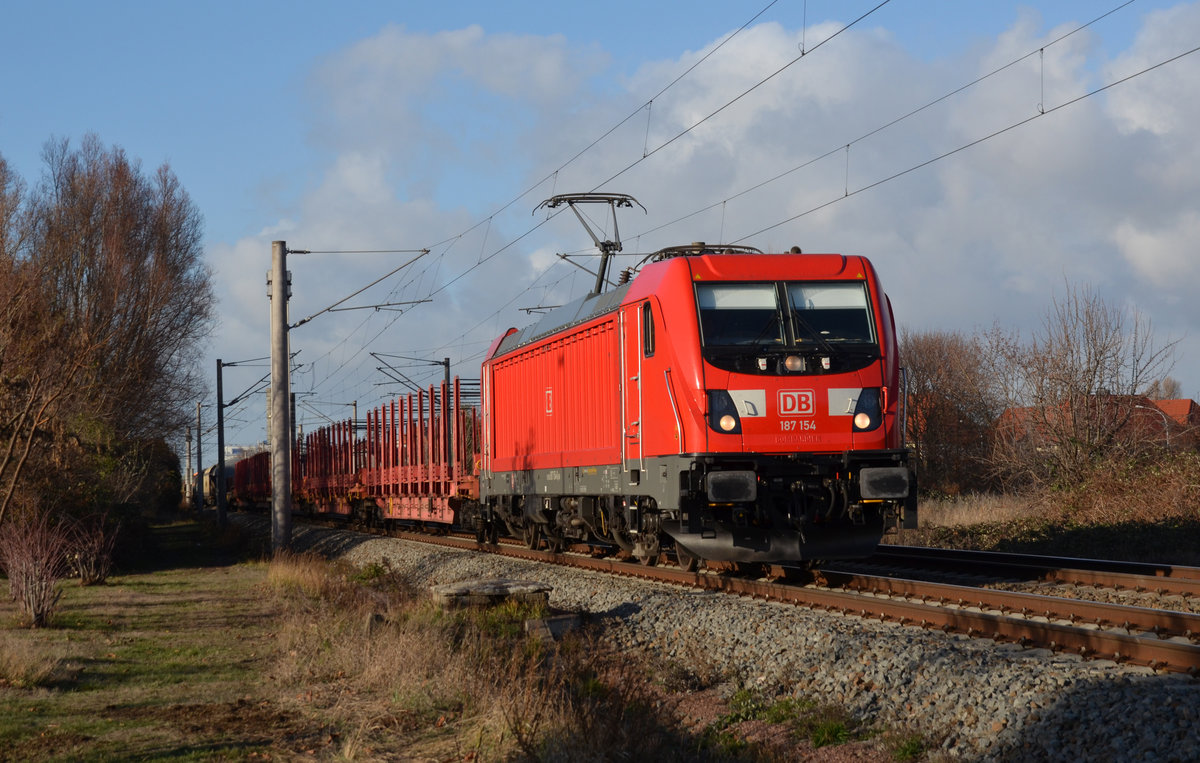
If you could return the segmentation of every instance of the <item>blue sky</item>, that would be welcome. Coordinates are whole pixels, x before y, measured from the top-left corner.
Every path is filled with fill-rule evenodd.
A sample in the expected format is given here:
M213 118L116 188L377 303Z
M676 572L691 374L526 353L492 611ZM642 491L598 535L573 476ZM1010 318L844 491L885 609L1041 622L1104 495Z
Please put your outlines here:
M1191 55L1068 108L1057 105L1200 44L1200 7L1195 3L1136 1L1062 43L1051 41L1122 3L894 0L813 51L814 46L878 2L551 3L269 2L5 2L0 30L0 153L27 181L36 182L46 139L94 133L152 169L167 161L202 211L222 320L202 363L266 355L267 320L264 279L274 238L304 249L432 249L432 253L366 294L357 303L433 299L403 313L356 311L324 315L292 333L305 427L345 415L341 402L375 405L390 392L369 351L452 359L457 374L477 376L480 353L495 334L530 320L518 308L564 301L587 290L589 279L553 254L586 250L590 242L575 221L530 214L551 193L603 188L636 196L647 208L620 221L627 253L690 241L740 238L755 246L866 254L876 261L905 328L972 331L995 324L1028 333L1066 282L1087 284L1112 302L1144 311L1162 338L1180 339L1174 375L1188 396L1200 397L1200 313L1195 298L1200 170L1200 54ZM392 269L400 255L314 255L293 261L293 319L312 314ZM1044 52L876 136L862 135L1042 46ZM264 437L260 401L232 410L227 442L251 443ZM1051 112L1027 125L874 188L871 184L1035 115L1039 104ZM798 55L801 43L810 54L749 95L662 149L665 142ZM637 110L703 54L763 10L755 22L645 109ZM267 370L228 369L227 399ZM853 146L755 191L744 190L850 142ZM571 157L631 113L633 118L575 161ZM413 377L428 382L437 369L413 368Z

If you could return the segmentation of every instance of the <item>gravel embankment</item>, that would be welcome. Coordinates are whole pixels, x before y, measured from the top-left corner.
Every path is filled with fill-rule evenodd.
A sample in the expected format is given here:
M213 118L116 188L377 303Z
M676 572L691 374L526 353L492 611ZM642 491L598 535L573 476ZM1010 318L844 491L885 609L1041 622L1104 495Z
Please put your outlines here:
M873 723L914 729L941 741L941 755L970 760L1055 760L1187 761L1200 759L1200 680L1178 675L1157 675L1146 670L920 629L664 585L377 537L353 536L297 527L294 545L337 555L358 566L384 560L426 586L494 576L551 583L550 606L586 613L604 623L619 646L649 650L681 663L719 670L749 685L838 703Z

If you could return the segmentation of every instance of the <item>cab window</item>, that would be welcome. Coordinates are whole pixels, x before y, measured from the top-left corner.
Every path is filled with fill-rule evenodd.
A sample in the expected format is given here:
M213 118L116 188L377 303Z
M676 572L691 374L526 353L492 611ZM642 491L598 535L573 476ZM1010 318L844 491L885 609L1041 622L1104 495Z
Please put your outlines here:
M797 343L813 342L836 343L873 343L875 339L865 284L853 282L791 282L786 284L793 332Z
M721 346L767 344L782 344L785 340L784 329L775 286L772 282L746 284L697 284L696 288L703 342L705 346Z

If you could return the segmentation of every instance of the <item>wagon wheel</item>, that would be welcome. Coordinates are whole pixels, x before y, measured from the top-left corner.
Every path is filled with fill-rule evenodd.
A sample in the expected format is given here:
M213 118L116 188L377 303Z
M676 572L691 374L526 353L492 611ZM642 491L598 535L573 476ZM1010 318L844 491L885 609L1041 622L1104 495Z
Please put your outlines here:
M529 521L522 529L522 537L527 547L532 550L536 550L539 548L542 534L537 524Z
M695 553L676 541L675 548L677 562L680 568L686 572L696 572L698 568L700 559Z
M482 545L496 545L498 542L499 528L497 522L493 520L487 519L481 517L477 521L475 534L477 542Z

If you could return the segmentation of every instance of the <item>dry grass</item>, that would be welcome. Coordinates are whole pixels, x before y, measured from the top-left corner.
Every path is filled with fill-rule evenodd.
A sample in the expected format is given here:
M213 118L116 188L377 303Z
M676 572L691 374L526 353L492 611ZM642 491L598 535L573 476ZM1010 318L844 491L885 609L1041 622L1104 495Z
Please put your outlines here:
M267 579L286 610L278 627L280 658L271 673L301 710L321 715L333 726L348 730L341 742L341 754L349 759L376 757L394 745L398 736L420 739L429 731L450 727L450 732L438 732L436 746L452 745L462 750L497 752L504 736L503 718L486 711L501 704L479 653L486 648L482 639L472 637L454 617L412 594L402 580L390 573L363 583L351 579L352 572L315 557L277 557L271 564Z
M540 607L511 602L488 608L445 610L386 567L355 572L332 562L326 566L316 558L278 558L269 577L286 611L278 630L281 655L271 672L298 712L338 730L337 753L344 759L589 761L596 760L717 761L798 759L796 714L774 717L768 712L734 728L714 716L708 724L694 725L693 688L726 680L700 654L687 670L609 646L602 633L583 630L551 643L525 635L524 621L548 614ZM804 749L850 741L848 714L841 714L835 723L814 725ZM886 760L890 755L874 742L852 742L855 759Z
M267 582L273 589L285 595L298 594L314 598L322 596L333 581L328 570L328 564L323 558L309 554L297 554L283 552L276 555L267 569Z
M951 497L939 497L922 500L918 508L920 527L925 528L976 524L986 522L1007 522L1039 515L1041 511L1038 501L1029 497L1006 495L970 494Z
M888 537L897 543L1073 556L1098 557L1193 565L1200 564L1200 549L1194 541L1200 531L1200 453L1182 452L1100 462L1077 484L1043 489L1021 495L973 496L923 501L919 509L921 529Z
M29 638L0 630L0 685L7 685L19 688L30 688L47 685L56 676L63 660L56 654L51 652L49 647Z
M1132 522L1154 522L1200 519L1200 454L1177 453L1159 457L1107 461L1096 465L1083 481L1068 487L1048 488L1023 494L973 494L948 497L940 496L923 499L918 507L921 528L965 526L986 523L1005 523L1033 518L1084 525L1116 525Z
M525 635L523 621L547 614L535 606L510 603L487 609L445 610L424 595L418 595L393 571L354 573L335 565L313 558L276 558L267 579L287 610L278 629L281 657L272 671L287 697L293 697L297 706L346 731L339 752L348 759L394 756L425 759L577 759L627 752L672 759L688 746L677 733L677 722L650 701L650 687L643 669L628 658L619 660L585 633L550 644Z

